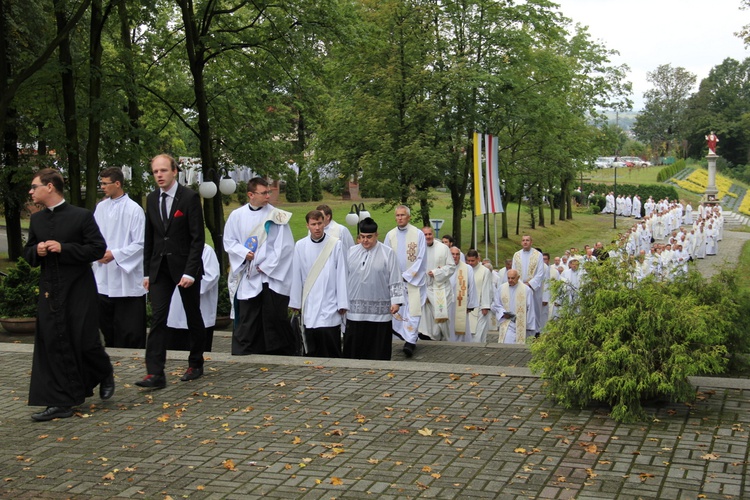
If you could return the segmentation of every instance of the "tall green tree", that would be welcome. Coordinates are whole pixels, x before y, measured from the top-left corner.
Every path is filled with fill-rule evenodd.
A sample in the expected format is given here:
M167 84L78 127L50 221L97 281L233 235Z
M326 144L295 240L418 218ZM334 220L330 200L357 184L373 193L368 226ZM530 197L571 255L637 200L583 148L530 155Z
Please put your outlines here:
M733 165L743 166L750 162L749 153L750 130L747 126L747 119L750 112L750 57L741 62L727 57L721 64L712 68L707 77L701 81L698 91L689 98L686 112L688 127L687 137L690 156L698 158L707 155L705 136L712 130L720 137L719 154Z
M654 87L644 93L645 105L643 110L636 119L633 130L638 139L652 145L654 152L667 155L674 154L675 150L686 136L687 132L686 112L689 98L696 81L696 76L682 67L672 67L669 63L658 67L653 71L647 73L647 79Z

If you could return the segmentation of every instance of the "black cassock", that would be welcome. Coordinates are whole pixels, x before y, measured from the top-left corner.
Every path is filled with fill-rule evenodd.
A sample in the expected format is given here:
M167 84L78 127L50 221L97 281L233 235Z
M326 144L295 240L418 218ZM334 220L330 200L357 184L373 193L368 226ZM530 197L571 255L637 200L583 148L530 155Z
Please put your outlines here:
M97 289L91 263L103 257L107 246L90 211L64 203L53 210L45 209L31 216L28 244L25 248L25 258L33 266L41 266L37 323L29 397L29 406L75 406L83 403L86 397L93 395L93 389L113 371L112 366L101 342L98 329ZM49 253L44 258L37 255L37 243L51 240L61 242L61 253Z

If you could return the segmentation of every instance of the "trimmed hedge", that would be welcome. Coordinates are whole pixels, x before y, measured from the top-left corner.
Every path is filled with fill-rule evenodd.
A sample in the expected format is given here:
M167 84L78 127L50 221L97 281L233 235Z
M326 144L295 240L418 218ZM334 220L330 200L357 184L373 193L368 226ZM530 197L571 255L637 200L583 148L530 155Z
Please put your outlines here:
M686 163L684 159L681 159L670 165L664 167L658 172L657 177L657 182L665 182L671 178L686 167Z

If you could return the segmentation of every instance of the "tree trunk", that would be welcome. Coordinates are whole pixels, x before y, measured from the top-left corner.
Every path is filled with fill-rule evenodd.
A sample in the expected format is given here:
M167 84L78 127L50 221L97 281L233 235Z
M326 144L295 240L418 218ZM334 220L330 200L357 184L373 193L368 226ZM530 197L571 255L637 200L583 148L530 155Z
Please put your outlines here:
M566 200L568 188L568 181L566 177L561 179L561 203L559 211L559 220L562 221L566 220Z
M181 0L177 2L181 8L185 30L186 47L190 69L192 75L196 109L198 114L198 135L202 165L203 179L211 179L211 174L216 175L216 165L212 147L212 137L209 119L208 100L205 87L204 75L206 50L199 30L197 26L192 2ZM228 264L223 245L223 236L224 218L221 194L219 193L215 198L203 200L204 218L206 226L212 238L215 252L220 264L220 271L223 275Z
M538 221L539 221L538 225L541 227L545 227L544 210L544 198L542 192L541 185L537 185L538 201Z
M99 153L99 148L101 136L101 110L102 74L101 62L103 49L101 43L102 32L106 18L102 10L102 0L92 0L91 7L89 58L89 102L88 125L88 138L86 146L86 171L85 176L86 184L85 207L90 210L94 210L97 200L98 176L100 168Z
M17 123L17 110L11 105L6 111L5 123L3 139L3 157L2 161L3 167L1 176L3 187L3 205L5 213L9 260L15 261L23 255L23 240L21 226L21 210L25 204L26 196L20 196L28 185L22 185L26 180L22 176L18 176L19 166Z
M70 46L70 38L66 35L60 43L58 57L61 69L63 108L63 118L65 133L65 142L64 147L67 164L64 174L67 173L70 199L70 204L81 206L81 166L79 149L78 126L76 111L75 83L73 73L73 64ZM64 2L60 0L55 0L55 13L58 33L67 25Z
M518 235L520 234L520 219L522 202L523 194L523 189L522 185L520 186L519 186L518 207L517 211L516 230L515 234Z
M142 205L144 192L141 181L143 168L140 156L139 118L140 114L139 105L137 98L134 66L133 59L133 46L130 34L130 21L127 9L127 2L121 0L118 4L118 10L120 25L120 37L124 48L123 61L126 79L124 87L127 98L127 111L129 122L129 130L124 139L130 143L128 158L128 164L132 169L133 181L130 185L130 198Z

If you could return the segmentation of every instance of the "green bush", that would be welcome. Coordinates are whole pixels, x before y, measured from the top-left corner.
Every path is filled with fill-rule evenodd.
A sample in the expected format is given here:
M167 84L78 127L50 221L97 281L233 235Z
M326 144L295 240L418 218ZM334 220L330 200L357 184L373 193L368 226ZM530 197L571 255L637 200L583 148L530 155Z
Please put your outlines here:
M300 200L298 201L305 202L310 202L312 199L312 186L310 176L306 168L304 170L301 167L299 177L299 188Z
M720 273L708 282L696 272L672 282L657 281L651 277L634 283L629 267L610 259L598 265L586 266L587 275L580 287L578 302L561 306L559 318L548 322L544 333L532 346L531 369L545 379L548 396L567 408L597 403L611 405L611 418L618 421L631 422L646 418L643 402L656 398L666 398L672 401L692 401L696 395L688 380L689 376L723 373L739 353L747 352L748 321L743 315L750 305L747 295L740 292L734 274L727 272ZM553 292L561 296L564 285L556 281Z
M284 177L286 182L286 198L288 202L292 203L300 201L300 194L298 182L297 174L293 169L289 168Z
M23 258L19 258L15 267L9 269L0 283L0 317L36 317L37 312L39 289L40 267L33 268Z
M241 206L247 203L248 199L247 194L247 183L244 181L239 181L237 184L237 189L235 193L237 200Z
M684 159L680 159L670 165L663 167L657 174L657 182L664 182L668 180L682 170L686 168L686 162Z
M596 204L591 204L589 207L588 212L594 215L596 215L600 213L602 209Z
M323 200L323 192L320 175L317 169L313 168L311 172L311 201L319 201Z

